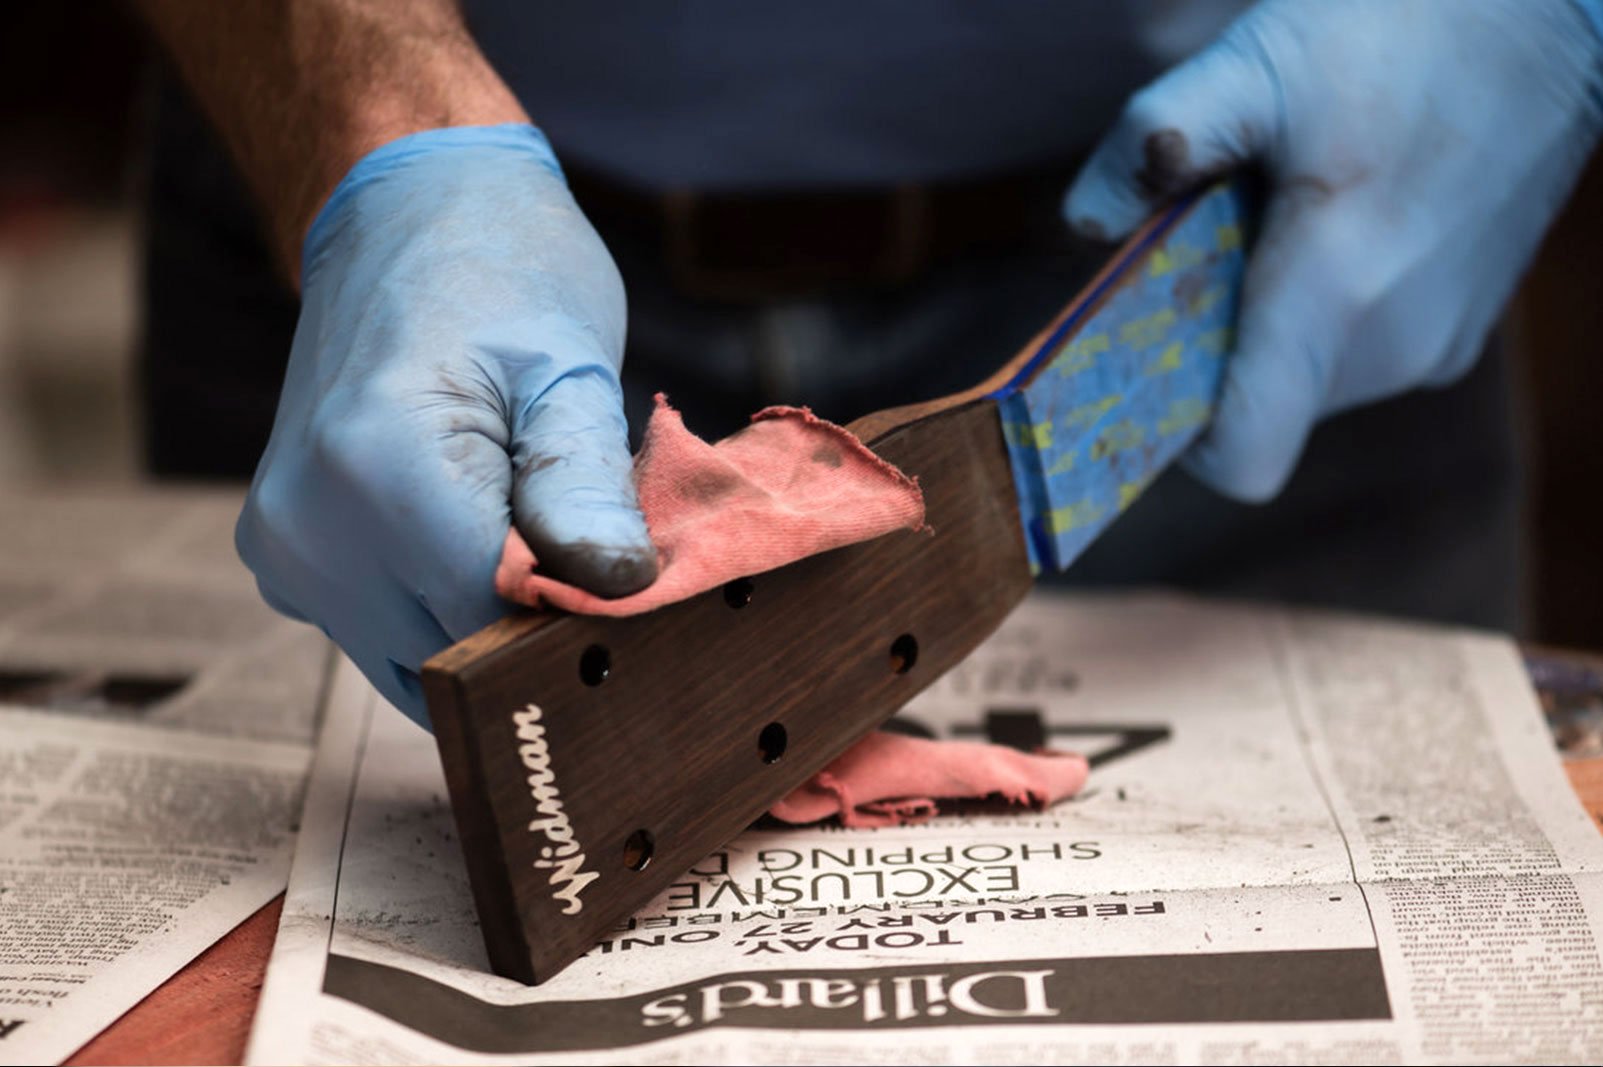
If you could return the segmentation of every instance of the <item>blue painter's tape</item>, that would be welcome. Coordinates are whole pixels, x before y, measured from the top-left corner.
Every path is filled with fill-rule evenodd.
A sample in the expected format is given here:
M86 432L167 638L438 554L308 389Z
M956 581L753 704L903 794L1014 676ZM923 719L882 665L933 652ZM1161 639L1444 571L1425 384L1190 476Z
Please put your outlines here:
M1233 183L1213 187L1173 207L1142 243L1123 250L1121 260L1086 301L1048 336L1018 375L992 396L999 402L1033 568L1064 568L1205 429L1215 405L1239 310L1248 222L1246 195Z

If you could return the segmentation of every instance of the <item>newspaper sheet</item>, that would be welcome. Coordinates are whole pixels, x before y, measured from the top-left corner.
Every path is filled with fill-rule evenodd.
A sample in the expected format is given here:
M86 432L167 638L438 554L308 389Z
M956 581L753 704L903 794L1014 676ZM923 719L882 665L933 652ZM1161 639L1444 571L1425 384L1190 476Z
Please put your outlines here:
M283 619L266 608L232 549L232 527L242 494L236 490L116 489L0 492L0 1062L53 1062L67 1056L284 887L315 721L330 662L327 643L315 629Z
M1036 594L979 652L904 710L899 727L929 734L1077 748L1093 757L1092 781L1082 796L1036 815L966 808L919 827L877 831L757 826L705 860L555 979L533 989L489 974L432 739L388 708L348 669L336 675L278 941L248 1055L256 1063L1014 1063L1561 1062L1603 1057L1603 841L1566 784L1516 651L1507 640L1474 633L1159 596L1067 597Z
M0 707L0 1063L55 1063L69 1055L200 952L278 894L285 884L309 751L302 745L225 738Z

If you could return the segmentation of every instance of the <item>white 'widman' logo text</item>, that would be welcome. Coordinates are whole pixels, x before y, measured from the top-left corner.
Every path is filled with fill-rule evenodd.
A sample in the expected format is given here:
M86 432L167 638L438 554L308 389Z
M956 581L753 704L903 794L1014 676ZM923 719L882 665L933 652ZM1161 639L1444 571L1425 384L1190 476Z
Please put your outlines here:
M528 772L527 783L539 817L527 824L529 832L543 834L551 844L540 848L534 867L551 871L549 883L553 888L553 899L564 902L563 914L576 914L582 910L581 892L600 875L582 870L587 859L576 837L560 797L541 720L543 711L532 702L523 710L513 712L512 716L519 742L519 756Z

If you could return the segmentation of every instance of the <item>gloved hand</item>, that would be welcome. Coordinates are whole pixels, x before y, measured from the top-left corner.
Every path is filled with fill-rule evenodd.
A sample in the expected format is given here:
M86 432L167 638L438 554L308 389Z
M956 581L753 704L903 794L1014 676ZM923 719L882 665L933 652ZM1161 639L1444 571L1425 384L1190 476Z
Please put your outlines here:
M1171 196L1239 164L1256 164L1268 179L1267 209L1247 273L1236 349L1211 430L1185 458L1191 470L1218 490L1243 500L1267 500L1284 485L1317 417L1419 386L1446 385L1466 372L1598 138L1603 90L1600 0L1261 0L1209 47L1136 95L1065 197L1064 213L1078 232L1101 239L1121 238Z
M573 200L546 140L533 126L501 126L434 130L399 139L365 156L340 183L310 228L303 250L303 304L275 424L236 529L236 546L270 605L323 627L389 700L426 727L417 671L424 659L507 612L494 593L493 574L513 520L546 571L604 596L626 595L651 583L658 563L634 494L618 376L625 334L625 296L613 261Z

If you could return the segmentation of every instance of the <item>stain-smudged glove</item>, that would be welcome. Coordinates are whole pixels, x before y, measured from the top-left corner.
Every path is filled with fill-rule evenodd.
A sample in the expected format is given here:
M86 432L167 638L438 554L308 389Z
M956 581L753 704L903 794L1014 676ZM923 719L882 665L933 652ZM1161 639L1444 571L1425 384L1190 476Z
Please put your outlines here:
M1192 472L1227 496L1266 500L1285 484L1317 417L1418 387L1448 385L1467 371L1599 137L1603 4L1598 0L1265 0L1243 14L1216 42L1136 95L1065 197L1069 223L1085 236L1111 240L1125 235L1165 200L1208 177L1247 163L1263 169L1269 187L1263 225L1247 272L1235 359L1228 369L1214 424L1185 460Z
M572 199L544 135L529 125L437 129L402 138L365 156L339 184L309 230L303 253L303 304L274 427L236 530L237 547L272 607L321 626L390 701L427 727L417 672L425 658L505 614L492 578L513 521L546 572L606 597L636 592L656 577L657 557L636 503L618 375L625 335L625 297L613 260Z

